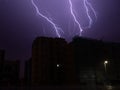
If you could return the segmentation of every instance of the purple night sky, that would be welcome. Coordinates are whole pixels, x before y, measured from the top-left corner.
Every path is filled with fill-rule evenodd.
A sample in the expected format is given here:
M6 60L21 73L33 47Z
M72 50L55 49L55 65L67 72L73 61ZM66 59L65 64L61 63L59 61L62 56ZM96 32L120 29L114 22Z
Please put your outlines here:
M32 4L30 0L0 0L0 48L2 48L6 50L7 58L10 59L19 59L24 60L29 58L31 54L32 41L38 36L43 36L56 37L56 35L51 26L46 20L37 15L35 9ZM85 37L97 39L103 39L104 41L119 42L120 42L120 0L88 0L93 6L97 14L97 21L93 16L93 21L94 21L91 28L89 29L84 29L82 36ZM52 19L57 25L63 29L64 33L64 35L62 32L62 37L66 39L67 40L71 40L74 35L76 35L77 31L77 26L74 26L74 22L72 16L70 15L70 11L69 7L68 0L34 0L38 6L38 7L42 13L52 18ZM86 17L85 11L83 7L82 0L72 0L74 4L75 12L83 28L84 27L88 25L88 21Z

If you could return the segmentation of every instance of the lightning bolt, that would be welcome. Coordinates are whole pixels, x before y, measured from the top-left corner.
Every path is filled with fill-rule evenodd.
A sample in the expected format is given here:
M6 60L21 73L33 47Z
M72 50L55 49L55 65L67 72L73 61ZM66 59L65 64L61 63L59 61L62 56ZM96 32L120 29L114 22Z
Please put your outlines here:
M72 1L70 0L69 0L70 8L71 15L72 15L75 22L78 26L79 28L79 35L82 36L82 32L83 30L81 26L81 25L77 19L74 13Z
M37 5L35 4L34 0L31 0L31 2L35 9L38 15L42 17L43 18L52 25L55 31L56 35L60 38L61 37L60 32L60 31L64 33L62 29L57 26L53 21L51 17L48 17L42 14L39 9ZM83 4L85 9L85 12L89 21L89 23L87 27L87 28L91 28L91 27L93 23L93 19L90 12L91 10L92 12L96 19L97 19L97 15L91 3L87 0L83 0ZM73 3L72 0L68 0L69 2L69 4L70 8L69 6L71 15L73 18L76 25L77 23L79 30L79 36L82 36L83 29L80 23L79 22L78 18L77 20L77 16L76 16L74 11L75 11L73 7Z
M86 2L91 9L94 14L94 15L97 20L97 15L95 10L91 4L91 3L86 0Z
M89 0L85 0L83 1L85 10L88 18L89 19L89 23L88 28L92 28L91 27L93 23L93 20L89 12L89 7L91 9L96 19L97 19L97 15L95 11L90 2L87 1ZM74 13L73 4L71 0L69 0L70 8L71 14L73 17L75 22L78 26L79 28L79 32L80 34L78 35L82 36L83 29L82 29L81 25L77 19L77 18Z
M91 27L93 23L93 22L92 18L89 13L89 8L92 10L93 13L97 20L97 16L95 11L90 2L87 1L89 0L84 0L84 5L88 19L89 19L89 23L88 28L92 28ZM88 5L89 7L88 9Z
M35 7L37 14L49 22L53 27L55 31L57 36L60 38L61 36L59 32L60 29L62 32L63 32L61 28L57 27L57 26L52 20L52 19L47 17L40 12L39 9L35 3L34 0L31 0L32 5Z

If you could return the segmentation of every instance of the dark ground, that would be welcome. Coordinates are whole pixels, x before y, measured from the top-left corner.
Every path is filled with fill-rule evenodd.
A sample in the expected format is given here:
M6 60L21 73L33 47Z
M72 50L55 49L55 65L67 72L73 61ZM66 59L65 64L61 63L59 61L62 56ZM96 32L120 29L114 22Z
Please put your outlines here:
M12 86L14 87L1 87L0 90L120 90L120 86L105 86L107 87L101 86L89 87L85 86L87 87L83 86L48 86L34 87L16 87Z

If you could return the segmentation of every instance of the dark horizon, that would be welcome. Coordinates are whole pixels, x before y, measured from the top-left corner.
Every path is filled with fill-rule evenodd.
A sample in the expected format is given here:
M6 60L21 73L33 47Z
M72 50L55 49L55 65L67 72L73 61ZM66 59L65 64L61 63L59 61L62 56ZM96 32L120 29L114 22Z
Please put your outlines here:
M70 87L72 85L76 87L77 85L80 89L80 86L92 88L104 88L105 85L112 85L111 88L115 85L120 85L120 70L119 72L120 64L120 43L103 42L102 40L98 40L78 37L76 35L70 43L66 42L65 39L57 38L42 37L38 37L33 41L31 51L32 49L32 54L30 59L26 61L25 62L22 66L22 70L21 67L20 62L22 61L7 61L5 57L6 57L5 52L4 50L0 50L0 74L0 82L2 82L0 85L11 86L26 87L32 86L36 86L41 87L42 85L45 86L56 86L66 86ZM20 78L19 75L21 74L21 70L24 72L24 77Z

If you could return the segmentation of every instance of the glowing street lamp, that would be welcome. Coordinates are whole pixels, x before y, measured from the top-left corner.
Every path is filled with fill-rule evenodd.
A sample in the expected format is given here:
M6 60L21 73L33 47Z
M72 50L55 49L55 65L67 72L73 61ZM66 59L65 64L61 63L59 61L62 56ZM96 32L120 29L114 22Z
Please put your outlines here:
M59 63L58 65L57 63L57 67L60 67Z
M106 67L108 63L107 59L106 61L104 61L105 73L106 71Z
M107 64L108 62L109 61L104 61L104 64Z
M106 59L104 62L105 74L106 81L105 79L105 87L107 83L107 67L108 61Z

